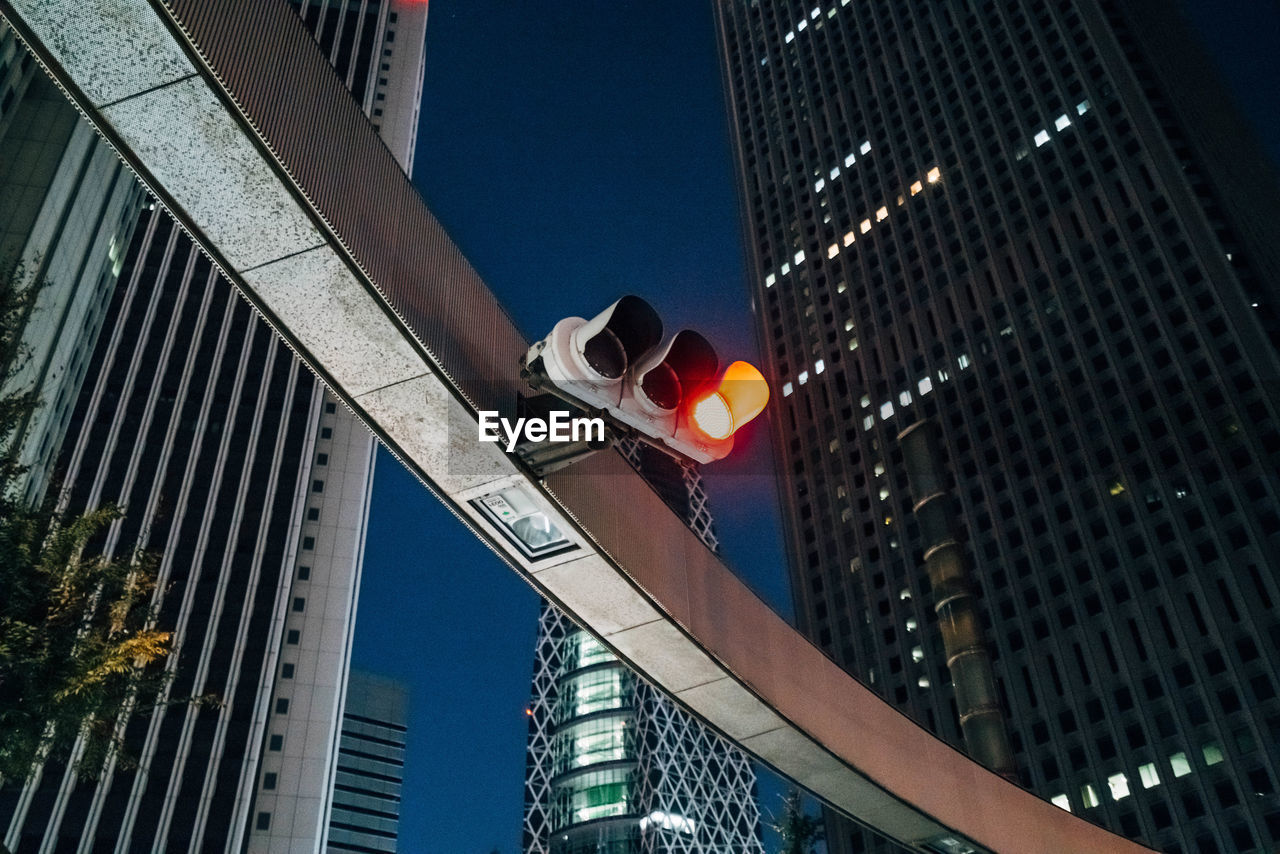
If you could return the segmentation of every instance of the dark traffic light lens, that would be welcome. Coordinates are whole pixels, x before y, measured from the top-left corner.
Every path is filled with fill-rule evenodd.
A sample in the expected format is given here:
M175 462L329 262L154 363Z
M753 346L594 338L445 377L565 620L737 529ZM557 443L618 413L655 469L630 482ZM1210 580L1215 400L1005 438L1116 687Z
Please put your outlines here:
M679 404L681 397L681 384L671 366L664 362L647 372L641 381L640 386L644 393L654 405L666 410L674 410Z
M583 347L583 355L591 369L607 379L619 379L625 371L627 363L625 350L616 335L606 327L596 335L586 341Z

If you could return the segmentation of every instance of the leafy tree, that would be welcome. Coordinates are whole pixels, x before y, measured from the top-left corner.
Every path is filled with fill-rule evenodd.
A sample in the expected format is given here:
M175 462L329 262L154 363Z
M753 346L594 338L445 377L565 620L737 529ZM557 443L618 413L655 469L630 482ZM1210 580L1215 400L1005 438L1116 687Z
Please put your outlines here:
M821 819L805 813L802 794L796 789L791 789L783 799L783 813L771 825L781 838L783 844L778 854L813 854L815 844L823 838L823 828Z
M25 506L15 485L24 472L5 440L39 403L34 389L0 394L0 577L0 779L23 780L46 758L74 762L80 774L95 776L112 750L128 764L116 726L122 711L152 709L166 686L166 676L157 664L169 654L170 634L155 628L152 601L155 584L154 560L142 554L129 554L124 560L86 556L86 545L123 514L112 505L72 518L61 518L48 502L38 509ZM38 288L16 286L22 275L0 273L0 382L9 380L23 362L21 333Z

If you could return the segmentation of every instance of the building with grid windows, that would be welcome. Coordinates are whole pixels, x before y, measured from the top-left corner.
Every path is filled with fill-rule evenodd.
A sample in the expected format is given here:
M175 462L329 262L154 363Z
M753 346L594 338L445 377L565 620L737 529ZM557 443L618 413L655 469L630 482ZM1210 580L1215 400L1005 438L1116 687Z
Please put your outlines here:
M26 784L0 788L0 834L10 850L320 851L325 844L340 753L339 738L375 450L373 438L294 356L164 211L153 205L144 213L127 251L83 385L73 407L60 462L67 482L61 504L73 513L111 501L125 508L126 517L109 530L102 547L115 555L142 547L158 557L158 624L173 631L170 697L215 695L221 706L164 705L129 720L121 733L138 768L113 757L95 782L82 781L68 768L48 764ZM297 40L314 40L352 92L404 168L410 168L422 81L426 4L404 0L304 0L293 5L300 15Z
M754 300L777 405L772 407L799 622L824 651L889 701L949 742L963 747L952 674L939 632L922 540L899 434L928 421L983 617L985 640L1020 782L1052 803L1162 851L1210 854L1275 850L1280 840L1280 657L1280 506L1278 502L1280 374L1280 206L1275 168L1255 145L1171 5L1150 0L716 0L723 64L734 132ZM830 850L883 850L883 844L833 820Z
M530 706L523 847L524 854L702 854L707 851L763 854L754 771L746 755L697 722L671 700L639 678L594 637L578 627L550 603L542 603ZM698 472L680 465L666 454L639 443L623 443L623 454L712 549L717 545Z
M327 842L327 851L386 852L394 854L397 844L407 733L408 709L407 689L403 683L360 671L352 671L348 680Z

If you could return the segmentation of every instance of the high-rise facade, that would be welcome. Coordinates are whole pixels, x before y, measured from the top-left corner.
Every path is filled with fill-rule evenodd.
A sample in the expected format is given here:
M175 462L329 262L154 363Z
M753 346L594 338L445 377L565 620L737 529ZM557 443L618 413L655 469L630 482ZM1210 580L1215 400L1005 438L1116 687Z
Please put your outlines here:
M375 448L374 439L301 364L164 211L153 205L138 224L72 416L60 464L66 477L62 505L72 513L110 501L125 507L126 517L107 532L102 549L121 556L138 547L158 555L158 624L174 633L169 698L214 695L220 705L165 704L130 717L121 731L129 756L111 759L97 781L85 783L66 767L45 766L29 782L0 790L0 832L14 851L320 851L327 837ZM296 3L300 17L402 164L411 164L423 67L426 3L324 0Z
M407 737L408 706L406 685L393 680L360 671L351 671L347 686L332 807L328 828L327 847L329 851L384 852L396 852Z
M1280 670L1280 507L1278 489L1280 212L1274 166L1254 146L1171 5L1143 0L820 0L716 0L723 64L734 132L754 304L777 403L772 407L798 621L824 651L890 702L948 741L961 744L954 691L924 567L924 551L898 434L919 421L930 420L985 620L985 633L1021 783L1067 810L1166 852L1272 852L1280 839ZM882 845L836 822L828 844L833 851L876 850Z
M530 704L523 854L708 854L712 852L762 853L754 771L746 755L701 724L637 676L594 637L578 627L550 603L542 603ZM711 549L717 546L699 474L664 454L637 443L623 443L623 453Z
M41 402L8 437L0 437L26 470L18 487L27 503L37 504L43 499L71 412L145 195L131 174L42 71L7 23L0 19L0 212L0 276L12 277L15 287L40 289L23 326L22 345L25 353L18 365L0 365L0 378L8 377L0 392L6 395L33 389Z

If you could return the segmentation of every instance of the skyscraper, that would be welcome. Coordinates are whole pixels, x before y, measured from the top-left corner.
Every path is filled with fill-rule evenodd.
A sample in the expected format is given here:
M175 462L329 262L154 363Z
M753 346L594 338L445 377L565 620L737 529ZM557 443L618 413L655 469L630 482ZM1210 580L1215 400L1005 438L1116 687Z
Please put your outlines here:
M23 788L12 784L0 793L0 821L6 845L15 850L320 850L326 839L375 448L372 438L293 356L162 210L152 207L137 228L71 420L62 456L67 485L62 504L72 512L113 500L128 514L106 534L103 549L118 555L143 547L159 556L159 624L175 632L169 697L215 695L221 706L165 705L131 717L121 733L138 768L113 758L95 783L80 782L67 768L46 766ZM306 26L406 169L411 163L423 67L425 3L325 0L295 4Z
M327 849L331 851L396 852L408 719L407 691L402 683L360 671L352 671L348 680L332 809L328 827Z
M695 720L671 700L639 678L594 637L577 627L549 602L542 603L530 706L523 848L525 854L677 854L700 852L762 853L754 771L747 756ZM638 443L622 443L622 452L711 549L717 546L700 477L665 454Z
M899 435L917 422L929 421L986 624L985 635L1020 781L1057 805L1166 852L1272 851L1280 838L1278 673L1280 546L1277 320L1280 220L1275 167L1257 150L1173 8L1145 0L940 2L717 0L757 316L778 404L772 407L799 622L822 649L899 708L950 742L961 744L950 664L942 646L915 505ZM837 827L831 850L874 850L878 844Z

